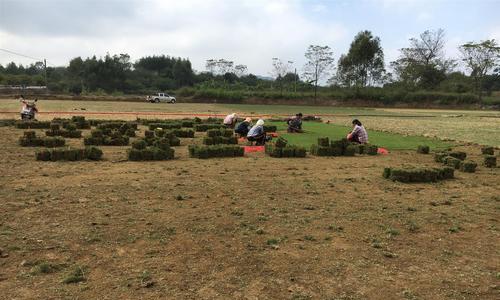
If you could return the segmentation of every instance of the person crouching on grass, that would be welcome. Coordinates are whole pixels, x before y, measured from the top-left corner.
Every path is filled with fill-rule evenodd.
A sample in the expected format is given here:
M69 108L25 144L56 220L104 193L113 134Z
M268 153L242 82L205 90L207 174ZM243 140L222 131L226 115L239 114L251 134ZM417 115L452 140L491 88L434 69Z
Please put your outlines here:
M239 135L241 137L247 137L247 135L252 126L251 124L252 120L251 118L247 117L245 120L236 126L235 133Z
M352 131L347 135L347 139L352 142L360 144L364 144L368 143L368 135L366 130L362 124L358 119L353 119L352 123L354 127Z
M303 114L301 113L297 113L294 118L290 118L287 120L288 130L287 128L288 133L301 133L303 132L302 127L302 120Z
M250 129L247 135L247 140L251 142L255 141L257 146L261 146L265 144L268 139L264 130L264 120L260 119L259 119L255 125Z
M226 116L223 122L224 125L229 128L234 129L235 126L237 121L237 117L236 113L233 113Z

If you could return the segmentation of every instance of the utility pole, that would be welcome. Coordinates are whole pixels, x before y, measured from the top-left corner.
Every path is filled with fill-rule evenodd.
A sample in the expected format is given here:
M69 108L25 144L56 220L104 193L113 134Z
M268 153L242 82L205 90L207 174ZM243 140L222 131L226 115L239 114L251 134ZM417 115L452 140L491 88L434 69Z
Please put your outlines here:
M47 73L47 66L46 59L44 59L44 73L45 81L46 91L48 91Z

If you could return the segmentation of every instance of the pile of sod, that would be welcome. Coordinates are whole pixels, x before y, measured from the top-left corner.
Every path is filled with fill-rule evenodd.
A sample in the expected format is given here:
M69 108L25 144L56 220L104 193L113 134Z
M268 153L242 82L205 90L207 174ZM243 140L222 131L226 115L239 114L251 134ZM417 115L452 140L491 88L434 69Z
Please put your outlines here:
M92 160L100 160L103 154L102 150L96 147L87 147L83 149L61 148L57 148L40 150L35 153L36 160L45 161L57 161L62 160L69 161Z
M319 156L354 156L356 153L359 154L377 155L378 151L378 146L369 144L360 144L352 143L345 138L340 140L332 141L330 142L328 136L323 138L318 138L318 142L317 145L312 145L310 151L312 155Z
M221 157L240 157L244 156L244 148L236 145L191 145L188 147L190 156L191 157L202 159Z
M66 129L67 126L73 126L78 129L90 129L91 125L89 121L85 120L85 116L73 116L71 119L67 118L54 118L51 123L53 124L55 123L60 125L61 127Z
M202 124L195 124L194 126L194 130L197 132L205 132L211 129L220 129L225 128L225 125L221 124L213 123L206 123Z
M194 130L190 129L174 129L170 131L177 137L180 138L194 138L194 134L195 134Z
M238 144L238 140L236 136L234 136L233 130L222 128L219 129L213 129L207 130L207 135L203 140L203 144L206 145L231 144Z
M115 130L107 128L102 129L95 129L91 131L91 135L84 138L84 145L95 145L116 146L125 146L129 144L129 139L130 139L128 135L123 135L119 130ZM135 135L135 130L134 133Z
M429 154L430 150L430 147L426 145L419 145L417 148L417 153L424 154Z
M135 161L141 161L164 160L169 160L174 159L175 150L170 147L169 140L165 137L160 138L156 137L152 139L143 139L137 140L132 143L132 148L128 150L127 154L128 156L128 160Z
M474 161L468 160L464 160L467 158L467 154L462 151L447 151L435 153L434 159L437 162L443 163L445 165L452 168L457 169L463 172L473 173L476 171L477 165Z
M265 149L265 153L272 157L278 158L299 157L301 158L306 157L306 149L303 147L292 145L288 145L288 141L284 138L280 137L273 143L266 144Z
M16 121L15 126L16 124L16 128L21 129L49 129L51 124L51 122L49 121L38 121L34 120L32 121Z
M60 123L51 123L50 125L50 129L46 131L45 132L46 136L59 136L69 138L81 138L82 136L82 131L77 129L76 125L72 123L66 123L64 129L59 128L61 127Z
M181 143L179 138L175 135L173 131L169 130L157 129L153 131L147 130L145 132L145 140L150 147L157 139L163 138L167 139L170 146L180 146Z
M439 180L451 179L454 178L454 169L450 167L446 167L439 168L385 168L383 173L383 177L391 180L396 181L407 183L414 182L435 182Z
M65 145L65 139L60 137L37 137L35 132L33 131L25 131L23 136L19 138L19 145L25 147L49 147L47 148L61 147Z

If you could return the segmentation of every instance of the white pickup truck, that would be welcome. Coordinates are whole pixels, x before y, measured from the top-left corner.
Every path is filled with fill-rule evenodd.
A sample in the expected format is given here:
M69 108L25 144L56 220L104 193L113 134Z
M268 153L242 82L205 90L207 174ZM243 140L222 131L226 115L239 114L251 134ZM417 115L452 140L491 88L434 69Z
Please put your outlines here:
M156 103L164 102L167 103L172 103L172 104L176 103L176 98L165 93L158 93L156 94L151 96L151 95L146 96L146 100L147 102Z

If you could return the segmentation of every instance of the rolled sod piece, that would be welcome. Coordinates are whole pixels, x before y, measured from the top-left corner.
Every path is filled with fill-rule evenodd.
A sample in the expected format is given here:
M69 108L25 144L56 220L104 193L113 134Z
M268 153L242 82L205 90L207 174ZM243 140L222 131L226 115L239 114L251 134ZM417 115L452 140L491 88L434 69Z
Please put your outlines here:
M29 139L37 137L36 136L36 132L34 131L25 131L23 134L24 137Z
M153 138L155 136L155 132L151 130L146 130L145 133L145 137L148 138Z
M430 147L426 145L419 145L417 149L417 153L424 154L429 154L430 151Z
M467 156L468 155L464 152L460 151L451 151L453 152L448 152L447 155L450 156L454 157L460 160L465 160Z
M144 140L140 139L142 140L137 140L132 143L132 148L134 149L141 150L147 147L147 143Z
M275 142L275 146L279 148L283 148L287 146L288 142L287 140L282 137L279 137Z
M491 155L487 155L485 156L484 157L484 165L489 168L493 168L497 166L497 160L496 156Z
M302 158L306 157L306 155L307 153L305 148L296 146L295 148L294 146L294 157L297 157Z
M448 156L444 158L443 161L446 166L453 167L455 169L459 169L461 160L451 156Z
M364 144L360 144L356 145L356 154L365 154L366 150L365 152L366 145Z
M439 153L435 153L434 158L435 162L437 162L442 163L444 158L447 157L447 153L441 152L437 152Z
M345 149L343 155L346 156L354 156L356 151L356 147L353 145L347 145Z
M103 153L101 149L97 147L86 147L85 150L85 158L89 159L90 160L100 160L102 157Z
M324 147L329 147L330 143L329 139L328 137L324 137L322 138L318 138L318 145Z
M378 146L376 145L367 144L366 146L365 144L365 153L369 155L377 155L378 153Z
M482 147L481 150L482 154L487 155L494 155L494 147L488 146L484 146L486 147Z
M475 172L477 165L478 164L474 162L469 160L470 161L462 161L460 164L460 171L464 172L473 173Z
M35 153L36 159L36 160L43 161L50 161L51 159L51 152L49 150L45 149L43 150L38 151Z

